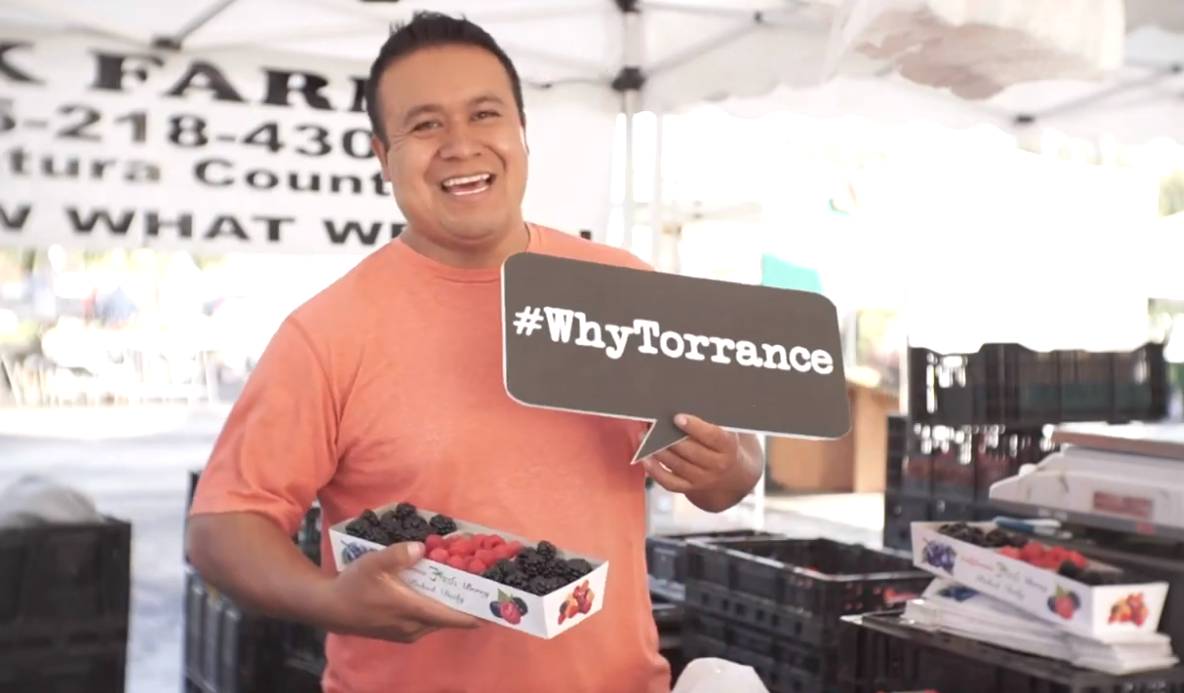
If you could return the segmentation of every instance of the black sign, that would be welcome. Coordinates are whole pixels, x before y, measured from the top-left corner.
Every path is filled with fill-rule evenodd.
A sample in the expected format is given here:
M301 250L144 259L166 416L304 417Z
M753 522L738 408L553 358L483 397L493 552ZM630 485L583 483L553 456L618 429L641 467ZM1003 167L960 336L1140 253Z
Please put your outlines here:
M833 440L846 434L851 426L836 307L826 298L818 294L629 269L524 252L510 257L503 266L503 334L505 387L512 398L527 405L655 422L633 461L669 447L686 436L672 422L677 413L687 413L732 430Z

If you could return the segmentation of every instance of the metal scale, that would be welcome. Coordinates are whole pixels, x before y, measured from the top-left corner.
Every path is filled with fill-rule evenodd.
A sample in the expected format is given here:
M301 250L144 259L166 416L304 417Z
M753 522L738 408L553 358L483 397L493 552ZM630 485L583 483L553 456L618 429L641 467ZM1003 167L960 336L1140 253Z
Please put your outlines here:
M1147 423L1117 425L1095 424L1064 424L1055 429L1051 440L1062 447L1037 464L1024 467L1018 475L993 483L989 493L990 500L998 507L1021 516L1051 518L1067 524L1096 528L1126 535L1142 535L1184 543L1184 423Z

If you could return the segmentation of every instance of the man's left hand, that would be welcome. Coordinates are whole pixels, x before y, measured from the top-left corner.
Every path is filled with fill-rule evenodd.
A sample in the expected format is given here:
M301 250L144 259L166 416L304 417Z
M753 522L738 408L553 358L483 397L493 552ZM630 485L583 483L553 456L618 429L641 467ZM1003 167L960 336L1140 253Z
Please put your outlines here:
M680 414L674 418L674 423L687 434L687 438L645 459L643 463L649 475L659 485L672 493L689 494L713 491L729 484L742 469L746 462L738 434L721 428L690 415Z

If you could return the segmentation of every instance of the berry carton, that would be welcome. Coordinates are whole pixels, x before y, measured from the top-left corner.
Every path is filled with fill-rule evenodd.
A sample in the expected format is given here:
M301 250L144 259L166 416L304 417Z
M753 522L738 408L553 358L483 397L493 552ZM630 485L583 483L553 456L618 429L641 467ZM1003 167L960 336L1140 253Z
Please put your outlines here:
M915 566L946 579L950 579L1007 603L1081 637L1108 643L1132 640L1157 631L1168 589L1165 582L1140 582L1112 566L1088 560L1076 552L999 528L993 523L925 523L912 523L913 558Z
M560 550L548 542L536 542L418 508L408 503L397 503L366 511L360 516L329 528L335 563L339 571L364 554L399 542L416 541L426 544L427 556L403 573L403 580L416 592L468 614L547 640L575 627L602 608L609 563Z

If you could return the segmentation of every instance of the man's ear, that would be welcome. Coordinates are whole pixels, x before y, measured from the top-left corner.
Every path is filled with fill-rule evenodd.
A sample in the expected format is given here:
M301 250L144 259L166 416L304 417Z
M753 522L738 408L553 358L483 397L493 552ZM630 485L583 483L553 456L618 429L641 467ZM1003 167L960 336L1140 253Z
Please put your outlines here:
M379 136L372 134L371 139L371 146L374 156L378 159L382 172L383 180L389 183L390 177L387 171L387 166L386 162L387 156L387 147Z

